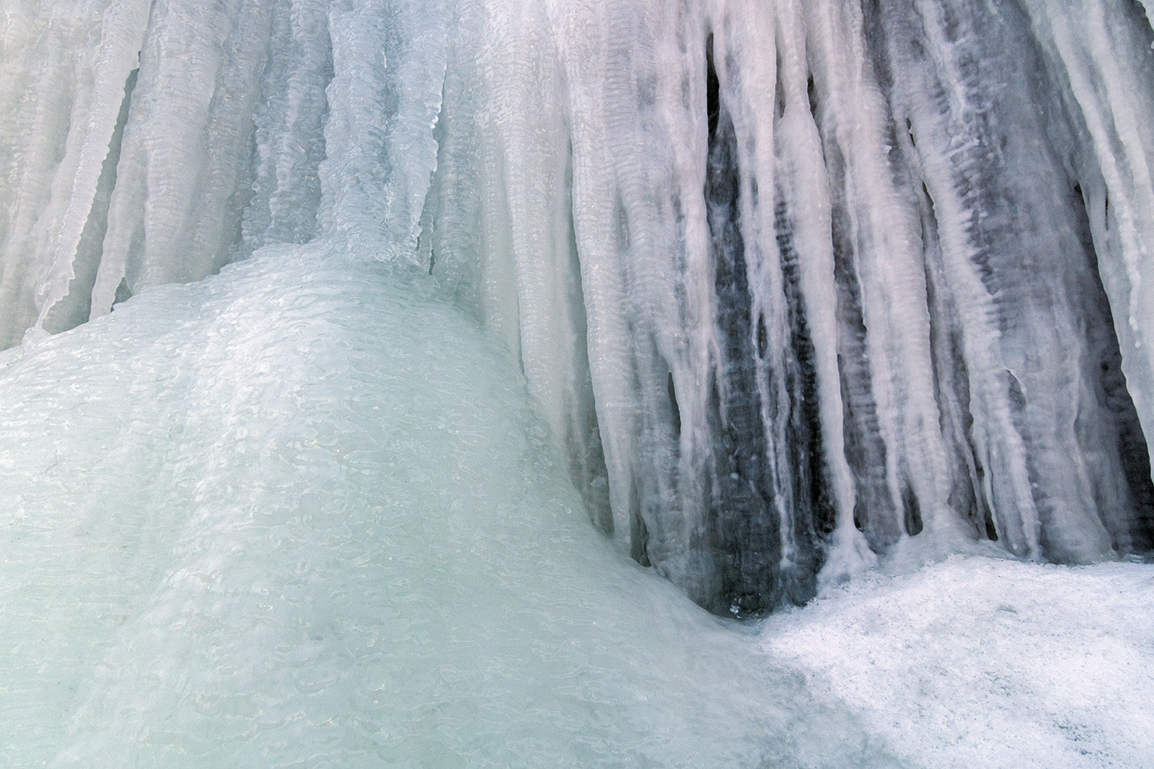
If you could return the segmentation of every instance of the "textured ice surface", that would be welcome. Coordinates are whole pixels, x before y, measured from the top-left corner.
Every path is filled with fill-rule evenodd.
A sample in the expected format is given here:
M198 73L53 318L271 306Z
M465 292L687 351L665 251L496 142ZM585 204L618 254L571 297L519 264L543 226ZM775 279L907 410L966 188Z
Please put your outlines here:
M986 539L1022 558L1077 563L1107 560L1154 548L1154 490L1143 428L1154 422L1154 373L1147 330L1154 327L1154 186L1154 38L1146 7L1126 0L883 0L876 2L413 0L97 0L79 5L10 0L0 25L0 347L71 328L148 286L200 279L264 246L337 238L360 254L429 272L432 283L509 348L594 520L640 563L652 565L717 614L754 614L794 602L916 540L944 554Z
M986 558L956 556L921 571L897 576L876 575L827 592L809 607L769 619L763 634L764 649L774 662L791 661L805 672L810 686L854 707L872 731L888 740L902 759L923 767L1053 768L1147 767L1154 752L1154 617L1154 565L1123 563L1086 567L1039 566Z
M1154 424L1154 187L1154 37L1149 0L780 0L170 0L6 1L0 21L0 348L26 342L0 357L0 553L0 758L11 764L452 764L869 765L885 763L840 704L815 705L802 684L757 655L753 637L703 616L623 556L654 568L727 619L797 602L887 559L998 549L1026 560L1106 561L1154 549L1154 491L1143 428ZM854 659L823 662L876 734L890 734L906 757L996 743L984 707L957 710L958 691L1002 707L967 646L950 683L910 706L905 675L855 685ZM1092 759L1130 761L1131 743L1107 722L1133 720L1134 700L1119 696L1108 720L1060 709ZM1047 734L1043 668L1006 669L1019 731ZM793 618L836 635L835 598ZM906 713L956 714L972 739L955 739L938 715L891 728ZM1042 762L1069 758L1065 743L1023 740ZM173 281L197 281L258 251L260 259L200 285L155 288ZM944 589L912 580L894 601ZM948 604L928 615L965 636ZM583 527L582 504L613 544ZM48 338L113 310L111 317L80 331ZM920 633L917 617L890 623L903 633Z
M98 322L3 354L0 367L0 761L8 766L206 767L211 766L877 766L891 763L842 706L814 703L798 674L782 672L757 653L756 636L708 615L594 533L503 349L450 307L372 262L367 265L317 247L265 254L202 283L148 290Z

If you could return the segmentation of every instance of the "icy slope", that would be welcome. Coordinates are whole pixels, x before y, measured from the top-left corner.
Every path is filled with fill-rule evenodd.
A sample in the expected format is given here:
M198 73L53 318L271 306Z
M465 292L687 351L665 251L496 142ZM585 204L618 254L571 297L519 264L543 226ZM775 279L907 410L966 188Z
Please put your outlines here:
M264 255L202 283L148 290L103 319L0 357L0 704L0 763L9 766L207 767L220 766L874 766L890 764L842 707L815 704L797 674L781 672L757 653L755 636L709 615L596 535L527 405L524 387L503 351L453 309L383 269L316 246Z

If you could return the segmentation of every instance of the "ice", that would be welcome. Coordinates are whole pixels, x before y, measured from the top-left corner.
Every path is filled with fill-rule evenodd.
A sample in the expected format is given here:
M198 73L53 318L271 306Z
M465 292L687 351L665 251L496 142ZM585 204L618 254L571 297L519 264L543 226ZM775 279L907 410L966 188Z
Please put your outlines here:
M750 618L826 596L808 615L832 633L821 608L879 571L981 552L1027 563L1119 563L1154 551L1154 481L1146 436L1154 429L1154 30L1150 3L1123 0L12 0L0 15L0 469L5 473L8 749L14 762L870 763L875 748L835 701L820 707L756 651L760 639L705 617L678 595L724 618ZM904 757L922 759L875 714L898 706L885 681L842 692ZM1066 703L1069 723L1088 724L1098 759L1129 761L1131 742ZM1040 688L998 707L1038 725ZM813 718L844 724L848 742L832 744L813 735ZM454 628L482 626L477 656L456 645ZM958 716L975 735L988 735L979 708ZM1117 697L1119 724L1133 717L1136 701ZM1075 760L1050 739L1038 755Z
M92 290L92 318L107 312L124 291L135 292L147 286L198 279L216 271L231 260L230 248L240 233L242 210L251 194L251 138L254 106L260 97L260 73L266 66L272 5L233 0L208 7L179 3L152 4L127 125L124 135L96 282Z
M253 195L244 212L242 224L244 251L257 250L266 243L305 243L317 234L317 215L321 194L319 166L325 155L324 130L328 109L325 90L333 76L331 44L326 23L327 8L324 2L300 3L274 5L270 47L263 104L257 106L253 117L257 152L254 161Z
M451 307L374 262L314 246L265 252L202 283L149 290L81 329L4 353L0 403L6 428L0 460L1 560L0 757L10 766L183 766L288 765L583 766L619 763L671 766L788 764L812 766L891 765L883 750L837 704L815 704L796 678L759 658L755 636L711 617L595 534L504 350Z
M1066 3L1031 3L1031 21L1045 33L1049 66L1070 84L1067 98L1078 104L1088 138L1087 151L1078 152L1079 171L1088 179L1083 188L1104 288L1109 295L1123 358L1123 368L1134 392L1134 402L1145 430L1149 432L1154 419L1150 400L1153 380L1149 336L1151 325L1150 292L1141 287L1151 279L1151 243L1154 236L1154 181L1150 160L1154 144L1150 116L1154 111L1154 96L1147 84L1154 69L1150 48L1154 43L1149 25L1139 14L1138 7L1096 2L1082 8ZM1152 6L1145 5L1148 19Z
M1132 353L1116 318L1117 292L1092 240L1094 174L1066 80L1066 59L1052 52L1037 9L988 11L969 3L890 3L857 11L817 2L780 5L771 13L728 3L639 6L494 4L475 89L493 98L474 124L481 158L478 315L518 353L535 399L574 457L575 478L604 528L714 611L756 611L813 594L813 570L828 562L827 582L855 573L912 538L940 555L989 538L1022 557L1083 562L1148 548L1151 484L1129 391L1140 387L1141 350ZM1142 59L1114 60L1139 91L1149 82ZM595 494L604 472L611 516ZM1136 138L1127 152L1149 155Z
M1 755L7 765L104 766L287 766L295 763L584 766L617 763L671 765L1142 767L1150 750L1152 568L1138 563L1073 569L967 556L888 577L877 574L828 591L809 607L773 618L755 633L711 617L594 532L505 349L411 276L316 245L268 250L202 283L149 289L100 320L0 358L0 414L6 429L0 456L0 584Z
M148 286L203 278L267 245L327 241L392 264L412 266L511 351L595 524L714 612L754 614L799 601L901 549L944 555L989 539L1022 558L1085 563L1147 551L1154 541L1154 492L1143 426L1152 421L1143 283L1153 231L1150 30L1140 8L1095 1L1082 16L1071 4L893 0L881 4L692 2L679 3L311 0L92 4L80 15L23 5L5 15L3 275L5 345L71 328Z
M39 3L18 2L5 9L0 47L0 109L3 115L0 133L0 173L6 181L0 196L4 212L0 220L0 319L0 346L8 347L17 342L38 317L37 292L48 266L57 261L50 250L41 247L41 239L55 234L52 227L41 226L41 212L49 206L54 210L44 218L54 223L64 215L73 185L73 170L78 169L83 142L79 133L68 142L74 103L80 118L94 98L93 82L97 77L97 68L89 65L98 48L90 42L100 27L102 8L95 2L78 11L41 8ZM108 105L108 93L96 94L95 112L104 119L93 126L94 140L87 143L86 172L78 179L81 196L92 196L103 155L99 152L102 133L106 142L120 104ZM106 78L113 76L118 63L105 57L98 72ZM61 164L66 172L54 184L54 173ZM43 98L26 98L30 90ZM116 90L123 92L123 80Z
M319 169L324 195L319 216L322 232L338 233L358 250L385 249L377 258L397 262L414 262L421 211L436 163L437 147L432 135L439 111L445 72L446 42L445 11L441 3L334 2L329 9L328 19L334 74L326 89L330 112L325 128L325 159Z

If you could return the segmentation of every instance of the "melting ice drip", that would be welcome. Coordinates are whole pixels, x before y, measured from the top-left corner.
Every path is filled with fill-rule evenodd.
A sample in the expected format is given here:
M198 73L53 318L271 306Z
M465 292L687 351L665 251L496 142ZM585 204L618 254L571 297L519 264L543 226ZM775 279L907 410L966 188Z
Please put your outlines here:
M326 241L416 271L513 349L596 523L714 612L747 614L813 596L819 574L837 580L884 554L906 549L945 552L987 539L1022 557L1082 563L1154 547L1154 492L1144 431L1154 430L1154 260L1154 5L1113 0L877 0L791 3L484 0L226 0L214 4L118 0L74 8L19 1L6 8L0 54L0 335L5 346L75 327L150 285L199 279L270 244Z

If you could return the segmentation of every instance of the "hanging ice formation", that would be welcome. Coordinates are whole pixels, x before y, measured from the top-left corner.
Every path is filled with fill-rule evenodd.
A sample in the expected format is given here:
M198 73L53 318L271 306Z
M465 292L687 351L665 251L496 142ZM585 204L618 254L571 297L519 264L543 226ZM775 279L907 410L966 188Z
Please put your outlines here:
M832 580L903 546L942 551L989 539L1022 558L1081 563L1154 547L1154 492L1144 431L1154 435L1154 58L1150 0L674 0L569 2L558 0L122 0L64 3L7 2L0 42L0 336L5 347L77 326L150 285L198 279L266 245L325 239L430 276L426 278L517 352L531 393L566 453L595 523L714 611L744 614L812 596L819 573Z

